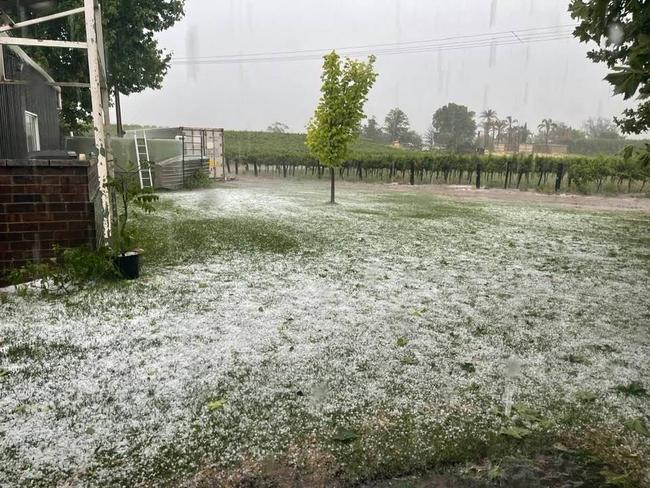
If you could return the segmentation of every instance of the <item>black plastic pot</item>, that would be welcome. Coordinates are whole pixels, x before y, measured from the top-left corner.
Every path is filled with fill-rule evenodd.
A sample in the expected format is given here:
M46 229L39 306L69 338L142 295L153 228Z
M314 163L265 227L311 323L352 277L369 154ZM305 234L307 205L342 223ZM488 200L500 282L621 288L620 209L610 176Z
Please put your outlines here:
M122 278L130 280L135 279L139 277L139 253L132 251L117 256L113 258L115 267Z

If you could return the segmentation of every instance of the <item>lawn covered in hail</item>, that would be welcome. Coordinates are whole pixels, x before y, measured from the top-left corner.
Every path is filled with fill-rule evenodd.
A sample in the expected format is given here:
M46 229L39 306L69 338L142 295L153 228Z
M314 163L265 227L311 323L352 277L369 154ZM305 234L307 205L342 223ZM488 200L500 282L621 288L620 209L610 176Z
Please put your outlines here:
M106 485L163 484L187 480L207 465L220 469L308 450L326 454L343 478L350 482L484 456L497 443L514 448L521 438L594 428L621 433L646 452L650 441L643 431L650 422L650 302L647 295L650 266L650 221L648 214L577 211L539 205L457 202L416 191L398 192L360 184L340 187L337 206L329 206L326 182L243 181L207 190L164 194L157 213L137 218L139 239L144 251L143 277L137 281L95 285L61 296L0 292L0 486Z

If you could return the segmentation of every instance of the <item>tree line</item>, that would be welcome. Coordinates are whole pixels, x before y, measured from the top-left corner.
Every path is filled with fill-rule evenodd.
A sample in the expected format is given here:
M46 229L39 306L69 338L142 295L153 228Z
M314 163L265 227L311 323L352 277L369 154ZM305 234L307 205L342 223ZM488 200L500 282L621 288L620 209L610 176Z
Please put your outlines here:
M500 119L495 109L486 109L478 115L463 105L450 103L434 111L431 123L422 136L412 129L407 114L398 107L391 109L385 117L381 126L375 116L368 117L361 130L361 137L374 142L385 144L392 144L411 149L427 149L442 148L455 152L467 153L482 149L492 151L498 148L508 152L518 152L521 144L553 144L566 145L572 153L576 148L591 154L603 150L608 153L616 153L625 146L625 140L612 120L601 117L593 117L584 122L580 129L550 118L544 118L531 130L527 123L521 123L511 114Z

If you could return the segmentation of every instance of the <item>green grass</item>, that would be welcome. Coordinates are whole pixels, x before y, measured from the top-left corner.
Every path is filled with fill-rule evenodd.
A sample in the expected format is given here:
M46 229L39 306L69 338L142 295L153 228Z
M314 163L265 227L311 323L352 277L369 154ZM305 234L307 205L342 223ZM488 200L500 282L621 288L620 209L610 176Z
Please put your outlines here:
M158 211L150 214L139 214L136 218L136 241L143 252L143 260L148 265L154 266L201 262L221 253L238 252L248 253L253 252L280 254L300 251L312 237L281 223L252 217L219 217L199 218L196 213L192 213L174 205L170 200L163 200L158 206Z

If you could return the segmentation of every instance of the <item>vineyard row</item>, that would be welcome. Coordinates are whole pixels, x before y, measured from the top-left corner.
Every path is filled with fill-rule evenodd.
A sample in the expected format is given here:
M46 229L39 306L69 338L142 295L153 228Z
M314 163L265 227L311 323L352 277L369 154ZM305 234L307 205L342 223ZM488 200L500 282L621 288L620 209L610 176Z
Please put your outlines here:
M625 159L619 156L597 157L570 156L561 158L537 155L462 155L404 152L400 154L368 154L352 155L337 171L338 177L344 179L409 182L413 184L422 183L472 184L478 187L489 185L493 187L498 185L507 188L537 187L542 188L551 184L555 192L563 189L581 191L643 191L650 176L650 168L645 166L636 158ZM315 159L303 154L251 154L229 155L226 159L229 172L243 170L254 174L269 173L286 176L323 176L324 169Z

